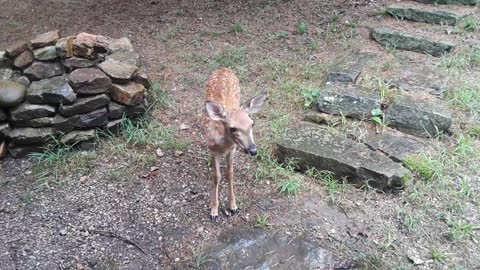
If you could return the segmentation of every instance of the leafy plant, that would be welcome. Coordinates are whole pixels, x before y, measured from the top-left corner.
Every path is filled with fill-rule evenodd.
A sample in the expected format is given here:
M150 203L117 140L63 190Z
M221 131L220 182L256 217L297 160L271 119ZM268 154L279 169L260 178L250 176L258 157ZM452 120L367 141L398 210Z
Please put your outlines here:
M303 98L304 102L304 107L306 108L310 108L317 100L319 96L320 92L320 90L318 89L311 89L309 90L303 90L301 94Z
M306 33L308 30L308 26L305 22L301 22L299 23L298 23L296 27L297 33L302 35Z
M279 184L278 188L282 194L283 193L284 193L288 195L293 195L297 194L300 190L301 186L301 182L299 178L295 176L292 176L292 177L286 180Z
M255 227L263 229L267 228L269 226L268 217L266 214L259 214L261 215L257 215L256 220Z

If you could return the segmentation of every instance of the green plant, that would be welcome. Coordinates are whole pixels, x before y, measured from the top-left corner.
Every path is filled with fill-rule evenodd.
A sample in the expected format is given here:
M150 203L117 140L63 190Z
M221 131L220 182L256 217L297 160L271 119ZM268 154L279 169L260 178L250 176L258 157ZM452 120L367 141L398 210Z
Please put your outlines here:
M293 195L297 194L300 190L301 186L301 182L299 178L295 176L293 176L288 179L285 180L278 185L278 188L281 193L284 193L288 195Z
M447 258L447 255L442 251L434 248L434 249L431 250L430 253L432 260L440 262L444 262Z
M474 230L480 228L480 226L478 226L466 222L461 219L457 219L447 218L446 222L449 228L449 232L448 235L451 240L460 240L467 239L473 236Z
M304 102L304 107L306 108L310 108L318 99L320 92L320 90L318 89L304 89L301 94L303 98Z
M268 215L264 214L260 214L260 215L257 214L255 225L255 227L263 229L267 228L269 226Z
M371 111L371 115L370 120L378 124L378 125L385 126L383 119L384 119L383 112L382 110L377 108L378 109L374 109Z
M156 81L151 84L151 86L149 89L149 101L150 105L148 110L146 111L151 111L153 107L154 108L158 108L162 109L167 108L171 108L175 102L175 101L172 96L171 96L164 90L162 88L159 82Z
M230 30L231 33L237 34L242 33L246 31L244 27L239 23L234 23L236 24L233 24Z
M463 30L467 32L475 32L480 30L480 20L470 17L469 17L464 20L464 25Z
M480 116L480 88L476 85L468 83L464 83L460 86L455 88L448 92L447 96L450 101L453 105L462 109L468 111L474 115Z
M305 22L301 22L296 25L296 29L297 33L302 35L307 33L308 29L308 25Z
M419 155L411 155L406 157L403 161L404 165L409 169L418 175L425 180L432 180L438 173L439 166L438 161L434 160L427 156L423 154Z

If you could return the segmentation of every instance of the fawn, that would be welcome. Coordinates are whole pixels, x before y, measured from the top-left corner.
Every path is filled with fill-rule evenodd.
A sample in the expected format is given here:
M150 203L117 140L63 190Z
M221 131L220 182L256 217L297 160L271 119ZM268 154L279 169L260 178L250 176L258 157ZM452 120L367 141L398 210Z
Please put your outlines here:
M203 119L203 126L207 142L208 148L213 159L213 187L210 204L211 209L210 218L213 221L217 221L219 203L218 199L219 183L221 178L220 167L220 159L226 155L228 188L229 209L227 209L230 214L236 214L238 210L235 199L234 188L234 173L233 164L235 151L237 146L244 152L253 156L257 155L257 149L253 137L253 130L254 122L248 115L259 112L268 95L263 93L252 98L244 105L240 105L240 88L239 81L231 69L223 68L214 71L209 78L207 85L205 111Z

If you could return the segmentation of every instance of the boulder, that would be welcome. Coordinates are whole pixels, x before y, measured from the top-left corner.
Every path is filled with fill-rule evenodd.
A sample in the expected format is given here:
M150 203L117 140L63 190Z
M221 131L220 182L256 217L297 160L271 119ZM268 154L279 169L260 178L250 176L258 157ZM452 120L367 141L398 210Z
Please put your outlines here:
M137 66L125 63L111 59L109 59L99 64L99 67L108 75L115 81L124 81L129 80L134 76L138 69L138 67Z
M68 37L62 38L58 40L55 46L56 47L57 55L62 58L68 58L73 56L73 42L75 38L74 36L70 36Z
M57 114L52 120L52 125L54 130L58 132L65 133L69 132L73 130L77 127L81 126L80 117L81 116L77 115L70 117L66 118L61 116Z
M433 56L441 56L446 53L450 52L455 46L455 45L442 41L433 41L428 38L419 36L415 36L395 30L383 27L377 28L372 31L372 36L376 41L385 46L390 46L388 47L404 50L414 51L429 54Z
M108 122L108 112L106 108L102 108L85 114L78 115L79 117L79 122L77 127L82 129L89 128L101 127L105 126Z
M112 53L119 53L130 52L134 51L133 45L132 45L130 40L128 38L124 37L123 38L115 39L106 41L105 43L108 44L108 50Z
M48 127L46 128L15 128L10 131L9 136L10 140L17 145L26 145L44 143L48 141L53 137L55 133L53 129Z
M59 112L62 116L67 117L78 114L81 114L89 112L105 106L109 104L110 100L108 96L104 94L98 95L90 97L84 98L79 98L71 105L61 105L59 108Z
M50 78L41 80L32 82L32 83L28 89L26 98L30 103L39 104L49 104L53 105L68 104L72 104L76 99L76 95L75 93L68 83L66 76L57 76Z
M33 51L34 56L36 60L41 60L43 61L56 59L58 57L57 53L56 48L55 46L49 46L41 48L40 48Z
M90 129L92 130L74 131L70 132L66 134L60 138L60 142L67 145L72 144L76 144L80 142L94 140L96 137L96 133L94 129Z
M13 65L18 68L24 68L29 65L34 61L34 57L31 51L29 50L25 50L17 56L15 58L13 62Z
M69 69L70 70L74 70L80 68L87 68L95 66L98 62L98 60L92 60L84 58L76 57L75 56L65 59L62 60L63 65Z
M18 42L11 45L5 50L6 54L11 57L14 57L20 54L26 50L28 49L29 45L27 42L21 41L22 42Z
M17 121L13 122L14 126L17 127L35 127L33 128L42 127L50 127L53 125L53 121L54 117L42 117L40 118L36 118L28 120L21 121Z
M143 101L145 92L145 88L143 85L133 82L128 82L130 83L119 85L121 84L113 84L113 86L110 93L111 99L123 105L130 106L135 106L139 104Z
M440 10L432 8L426 7L419 7L415 5L401 4L396 4L389 7L387 7L386 11L393 16L403 19L412 21L429 23L433 24L448 25L456 25L461 19L468 14L462 14L447 10Z
M14 72L12 69L8 68L0 68L0 80L8 80L12 79Z
M137 53L133 51L128 51L130 52L119 52L111 54L106 57L106 60L113 60L132 65L139 67L141 64L140 55Z
M25 75L31 80L39 80L48 78L56 76L63 74L63 68L60 62L48 62L34 61L31 66L24 70L24 75Z
M12 81L4 80L0 80L0 108L7 108L14 107L20 104L24 101L26 91L26 87L19 83Z
M344 63L337 67L331 72L328 74L326 82L335 83L356 83L357 80L362 72L368 67L373 64L378 57L375 53L366 52L360 53L355 55L348 60Z
M10 110L10 119L13 121L21 121L50 116L53 116L55 113L55 108L49 105L44 105L32 104L25 102L14 108Z
M93 68L81 68L73 71L69 76L69 81L75 92L80 94L93 95L104 93L108 93L112 87L112 83L110 78L104 73L101 70Z
M46 150L44 146L40 145L28 145L18 146L14 144L10 144L8 147L8 151L11 157L14 158L22 158L34 153L40 153L45 151Z
M403 186L403 179L409 176L409 171L400 164L393 161L385 155L377 151L374 151L364 144L356 142L336 133L330 129L312 123L304 122L297 126L289 129L286 136L277 143L278 149L277 153L280 161L285 162L293 158L298 159L298 167L302 170L306 170L309 168L315 168L320 171L326 170L334 173L338 178L345 177L351 182L363 184L368 180L370 185L382 189L389 189Z
M31 40L30 43L33 48L38 48L56 44L56 42L60 39L60 35L58 31L56 30L52 31L38 35Z
M140 104L132 107L128 106L124 106L118 103L111 101L108 107L109 114L108 115L109 119L119 119L123 117L124 116L128 118L135 118L140 116L144 114L146 110L144 104Z

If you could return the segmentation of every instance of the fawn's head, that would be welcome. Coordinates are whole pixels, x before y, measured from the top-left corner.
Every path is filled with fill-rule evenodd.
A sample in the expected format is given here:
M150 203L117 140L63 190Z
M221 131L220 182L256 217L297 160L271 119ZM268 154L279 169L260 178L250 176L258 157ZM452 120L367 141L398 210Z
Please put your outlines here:
M206 111L211 119L222 122L225 128L225 134L226 138L232 141L241 148L244 152L253 156L257 155L257 149L253 137L253 130L254 122L249 115L256 113L260 110L267 97L267 93L262 93L252 98L238 109L233 111L227 112L219 103L212 101L206 101Z

